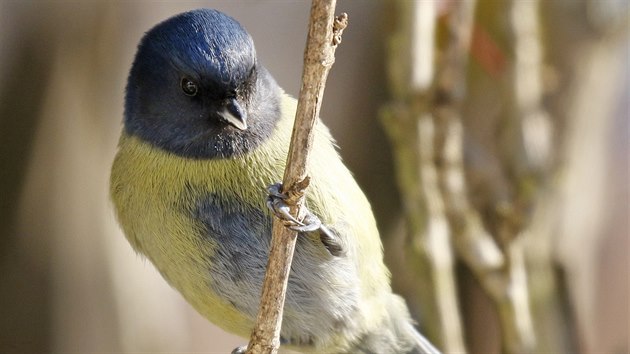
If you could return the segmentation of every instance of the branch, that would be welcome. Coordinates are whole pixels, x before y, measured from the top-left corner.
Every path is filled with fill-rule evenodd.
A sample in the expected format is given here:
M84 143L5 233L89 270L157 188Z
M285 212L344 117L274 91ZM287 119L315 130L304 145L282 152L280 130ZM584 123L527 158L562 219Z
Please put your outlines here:
M406 285L411 307L422 314L421 323L427 323L426 333L446 352L464 353L465 349L461 327L453 265L454 257L451 245L448 221L445 214L445 206L439 189L438 170L435 161L439 152L434 149L434 140L437 134L434 120L429 110L434 101L436 73L441 73L434 66L437 9L434 1L412 2L401 0L396 2L399 8L395 22L399 27L389 40L389 77L393 100L382 112L383 125L392 145L399 188L402 197L407 225L406 249L404 255L406 259L405 267L414 280Z
M473 24L474 0L458 2L454 7L448 24L449 40L445 54L442 69L437 78L438 92L434 104L434 118L436 129L436 148L438 159L438 175L449 222L458 255L473 272L488 295L492 298L498 310L503 336L504 351L511 353L523 353L531 351L534 345L534 337L528 301L528 293L522 243L515 238L516 233L509 229L506 236L499 231L495 233L498 244L483 227L481 214L469 202L463 162L463 128L461 112L465 89L466 62ZM513 13L516 17L523 17L535 11L526 12L521 2L515 0L513 6L521 10ZM523 45L521 38L517 36L516 45ZM508 156L506 163L513 161L515 156ZM516 55L517 63L521 60L520 55ZM527 21L519 21L521 25ZM516 52L523 53L522 49Z
M466 77L465 64L466 52L470 39L472 24L471 10L465 8L466 2L461 2L454 7L452 20L449 24L450 44L446 50L444 70L439 77L438 88L440 101L435 104L435 112L437 132L436 148L439 152L440 185L444 200L458 255L475 275L483 289L494 302L498 312L502 330L503 350L508 353L525 353L534 350L535 340L530 311L523 243L519 237L527 217L526 212L532 205L534 193L520 193L533 191L533 184L527 181L532 166L542 166L548 144L541 144L541 149L525 151L526 146L520 119L521 113L535 119L544 117L539 113L540 93L537 66L540 57L523 57L523 53L540 53L537 46L531 50L538 42L534 30L536 1L525 2L510 0L512 18L510 22L515 52L514 75L507 90L511 93L516 104L515 113L507 116L509 137L504 141L503 152L498 152L506 169L513 171L505 174L513 178L508 182L518 191L515 200L497 204L497 214L490 224L490 233L484 227L481 212L470 202L467 190L471 181L466 180L463 159L463 128L461 110L464 87L457 87L453 78ZM530 141L545 141L545 123L530 124L540 129L527 131L539 136L528 135ZM537 153L529 158L525 152ZM525 190L520 186L527 186L531 189Z
M341 39L341 33L347 25L347 14L342 14L335 19L334 14L336 0L313 0L311 9L301 86L293 131L283 181L283 190L289 197L286 201L291 207L291 214L300 219L305 190L310 182L306 172L310 152L313 141L313 128L319 115L327 75L334 62L334 52ZM285 296L297 234L287 228L276 218L273 223L273 231L269 259L263 285L260 305L256 325L251 336L246 354L276 353L280 345L279 339Z

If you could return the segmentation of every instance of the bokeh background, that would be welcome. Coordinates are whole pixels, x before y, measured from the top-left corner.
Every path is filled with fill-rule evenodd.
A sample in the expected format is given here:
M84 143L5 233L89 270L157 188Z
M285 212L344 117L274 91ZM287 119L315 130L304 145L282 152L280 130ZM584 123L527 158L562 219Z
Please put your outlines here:
M109 172L121 126L125 80L139 39L151 26L177 13L200 7L212 7L231 15L244 25L253 36L260 59L286 91L297 97L310 3L287 1L145 1L123 2L95 1L0 1L0 352L228 352L247 340L226 334L200 317L161 278L149 263L133 252L116 224L107 192ZM543 3L544 27L541 34L545 49L547 95L542 102L554 122L552 177L548 177L555 208L563 211L551 213L552 263L558 266L564 321L557 326L570 329L568 350L589 353L628 353L628 154L629 56L628 4L622 0L553 0ZM391 240L402 231L402 211L391 148L379 119L382 108L389 100L387 39L396 25L396 1L342 0L337 7L351 18L327 85L321 116L337 140L343 157L372 203L383 238L388 260L395 259L400 251ZM496 314L468 271L458 269L460 302L470 352L500 352ZM511 59L509 53L485 59L472 57L470 80L479 84L466 105L467 126L483 126L485 134L493 130L483 124L500 113L492 110L501 99L491 81ZM477 17L477 26L486 29L484 38L501 50L501 35L494 32L492 25L507 20L489 10ZM485 0L478 5L492 9L500 0ZM398 287L396 266L392 266L394 285ZM444 0L438 8L447 10L449 1Z

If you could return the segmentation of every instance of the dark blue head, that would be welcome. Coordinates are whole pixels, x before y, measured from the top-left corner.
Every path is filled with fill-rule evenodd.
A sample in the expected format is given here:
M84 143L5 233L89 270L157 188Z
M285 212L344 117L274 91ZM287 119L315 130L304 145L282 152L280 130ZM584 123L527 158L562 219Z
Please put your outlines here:
M270 135L279 116L279 90L274 80L263 67L258 64L252 39L242 26L232 18L216 10L200 9L177 15L159 24L146 33L140 44L128 78L125 108L125 128L128 133L139 137L159 147L182 156L198 158L223 158L241 155L256 147Z

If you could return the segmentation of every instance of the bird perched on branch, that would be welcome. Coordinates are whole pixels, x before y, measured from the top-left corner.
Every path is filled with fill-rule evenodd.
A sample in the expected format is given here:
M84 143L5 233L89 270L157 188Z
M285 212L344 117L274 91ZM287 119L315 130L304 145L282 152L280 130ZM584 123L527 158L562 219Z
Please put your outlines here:
M297 101L284 93L257 58L252 38L237 21L218 11L202 9L177 15L155 26L141 40L128 79L125 101L124 127L111 174L111 195L120 225L134 249L148 258L171 285L178 290L196 310L223 329L245 337L250 334L256 318L270 242L273 214L281 216L283 196L276 184L265 193L265 186L282 179ZM311 183L306 195L307 221L290 226L300 231L289 280L280 341L295 350L307 352L344 353L432 353L437 352L414 328L404 301L391 291L388 271L382 262L382 247L370 205L338 155L329 131L318 121L309 168Z

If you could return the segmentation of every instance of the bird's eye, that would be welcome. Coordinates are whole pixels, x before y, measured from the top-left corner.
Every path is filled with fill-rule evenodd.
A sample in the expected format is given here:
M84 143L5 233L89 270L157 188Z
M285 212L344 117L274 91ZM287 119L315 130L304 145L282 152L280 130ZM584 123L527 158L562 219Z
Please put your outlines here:
M190 79L186 78L182 78L181 82L181 86L182 90L186 95L191 96L195 96L198 92L198 87L196 83Z

